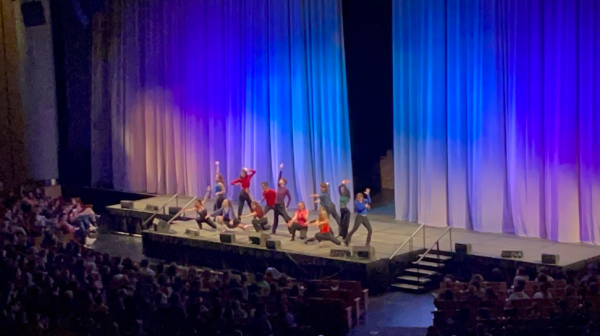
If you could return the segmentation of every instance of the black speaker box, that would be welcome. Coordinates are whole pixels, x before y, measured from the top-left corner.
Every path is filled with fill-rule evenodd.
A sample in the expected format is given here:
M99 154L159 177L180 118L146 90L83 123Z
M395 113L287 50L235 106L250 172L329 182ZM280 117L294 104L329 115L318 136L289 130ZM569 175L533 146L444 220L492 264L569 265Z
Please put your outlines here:
M180 207L169 207L168 210L169 215L175 215L180 212L182 208Z
M21 4L21 9L23 18L23 22L26 27L31 27L35 26L44 25L46 21L44 14L44 9L42 3L38 1L34 1L32 2L26 2Z
M503 250L501 253L501 257L504 258L514 258L519 259L523 257L523 251L515 251Z
M235 242L235 235L234 233L230 233L226 232L220 234L220 242L230 244Z
M459 242L455 243L455 253L460 254L468 254L472 253L472 244L464 243L457 243Z
M351 255L351 251L347 249L331 249L330 252L330 257L345 258L349 258Z
M253 245L256 245L264 247L266 246L266 242L269 238L269 235L263 232L251 232L249 236L250 243Z
M158 210L158 206L157 205L147 204L146 203L145 210L148 211L156 211Z
M281 241L277 240L268 239L266 242L266 247L267 249L276 250L280 250L281 248Z
M559 262L559 255L557 254L542 254L541 259L542 263L547 264L553 265L557 265Z
M360 259L375 260L375 249L371 246L353 246L352 249L352 255Z
M133 209L134 207L134 203L133 201L123 200L120 202L121 208L126 209Z

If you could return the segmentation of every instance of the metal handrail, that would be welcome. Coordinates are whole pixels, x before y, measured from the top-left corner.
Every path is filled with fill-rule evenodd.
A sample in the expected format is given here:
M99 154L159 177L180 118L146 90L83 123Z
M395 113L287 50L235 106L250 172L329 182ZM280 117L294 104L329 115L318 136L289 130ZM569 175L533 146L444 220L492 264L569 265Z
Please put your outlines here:
M187 207L194 202L195 202L198 197L194 197L194 198L184 205L179 212L172 217L167 223L167 224L171 224L180 214L182 214Z
M418 232L425 227L425 224L421 224L417 229L418 230L414 231L412 235L405 240L403 244L388 258L391 260L409 241L411 241ZM425 247L425 236L424 234L423 246L424 245ZM425 229L423 232L425 234Z
M438 238L424 254L417 260L417 264L422 261L433 248L433 247L437 245L438 247L438 252L439 250L439 242L446 234L446 233L450 232L450 249L452 252L452 240L451 231L452 227L450 225Z
M143 228L145 228L147 223L151 221L161 210L175 198L179 195L177 194L176 194L173 196L160 207L156 210L154 212L150 217L143 222L142 227Z

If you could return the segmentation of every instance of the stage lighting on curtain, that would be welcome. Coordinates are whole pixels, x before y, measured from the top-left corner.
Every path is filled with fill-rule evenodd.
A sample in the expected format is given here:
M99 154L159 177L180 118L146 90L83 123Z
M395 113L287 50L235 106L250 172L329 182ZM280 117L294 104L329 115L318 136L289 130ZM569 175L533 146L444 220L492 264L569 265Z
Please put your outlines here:
M215 161L219 161L227 184L238 176L243 167L255 168L258 172L251 185L255 197L259 197L261 180L275 186L280 163L284 163L284 174L294 201L312 201L309 195L317 191L320 181L328 181L334 186L352 177L341 9L341 0L248 0L213 0L135 1L117 0L110 3L110 8L95 17L94 34L93 119L100 121L105 117L111 118L112 154L100 148L107 142L98 141L99 154L93 156L97 179L111 175L115 188L133 191L202 195L207 185L214 184ZM228 197L235 197L239 188L228 186ZM104 173L106 159L112 160L111 173Z
M442 227L447 225L487 232L506 232L564 242L600 243L600 207L594 206L600 199L600 138L592 135L600 128L600 49L594 46L600 45L600 7L594 1L580 0L502 0L488 1L466 0L447 1L441 0L419 1L393 0L395 202L396 218Z

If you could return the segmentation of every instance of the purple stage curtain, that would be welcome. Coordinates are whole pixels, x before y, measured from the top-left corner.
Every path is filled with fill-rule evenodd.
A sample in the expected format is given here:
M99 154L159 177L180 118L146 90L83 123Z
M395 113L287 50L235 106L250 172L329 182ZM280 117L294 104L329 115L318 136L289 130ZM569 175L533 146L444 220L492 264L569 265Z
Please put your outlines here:
M203 195L207 185L214 185L215 161L220 161L230 198L237 195L239 187L228 186L244 167L256 169L258 174L252 179L251 189L255 198L260 199L260 183L267 180L274 189L280 163L284 163L284 174L293 198L292 207L300 200L313 203L309 195L317 191L320 181L331 182L333 199L337 201L337 186L342 179L352 179L342 21L340 0L150 0L136 1L114 0L107 10L94 18L93 72L93 182L110 181L116 189L141 192Z
M600 128L600 2L593 0L436 0L426 1L394 0L394 100L395 202L396 218L440 226L451 226L485 232L504 232L565 242L600 243L600 137L596 136Z

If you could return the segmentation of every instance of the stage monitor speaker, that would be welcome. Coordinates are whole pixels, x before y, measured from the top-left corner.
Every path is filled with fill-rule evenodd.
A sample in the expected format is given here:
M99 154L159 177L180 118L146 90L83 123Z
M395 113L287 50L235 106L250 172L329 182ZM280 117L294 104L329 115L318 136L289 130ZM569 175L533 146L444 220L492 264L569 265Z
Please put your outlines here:
M277 240L268 239L267 241L266 239L266 248L272 250L280 250L281 248L281 241Z
M133 209L134 207L134 203L133 201L123 200L121 201L120 202L121 208L126 209Z
M200 231L197 229L187 228L185 232L185 235L193 237L199 237L200 235Z
M541 257L541 260L543 264L546 264L555 265L559 264L559 255L557 254L547 254L543 253Z
M145 210L148 211L157 211L159 207L157 205L147 204L146 203Z
M264 247L266 246L266 242L270 237L269 235L263 232L251 232L249 235L249 240L252 245L256 245Z
M353 246L352 249L352 255L360 259L373 260L375 260L375 251L374 247L370 246Z
M230 244L235 243L236 239L235 238L235 233L225 232L220 234L220 242L223 243Z
M456 244L455 242L455 253L460 254L471 254L472 252L472 244L466 243L461 243L457 242Z
M170 226L166 221L156 218L153 221L154 231L158 232L159 233L170 233Z
M21 8L24 26L26 27L30 27L44 25L46 21L44 13L44 9L42 3L38 1L33 1L31 2L26 2L21 4Z
M343 258L348 258L351 256L351 252L349 249L335 248L330 250L330 257Z
M175 215L179 213L180 212L182 208L180 207L169 207L168 210L169 215Z
M501 253L501 257L504 258L513 258L518 259L523 258L524 253L522 252L524 251L515 251L503 250Z

